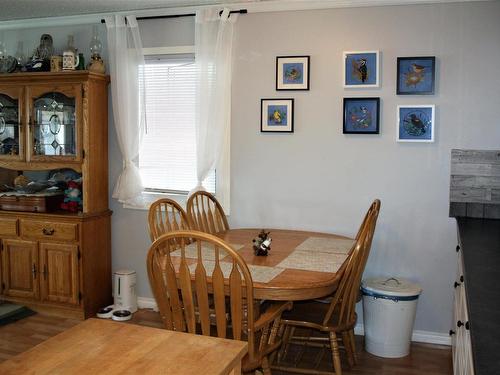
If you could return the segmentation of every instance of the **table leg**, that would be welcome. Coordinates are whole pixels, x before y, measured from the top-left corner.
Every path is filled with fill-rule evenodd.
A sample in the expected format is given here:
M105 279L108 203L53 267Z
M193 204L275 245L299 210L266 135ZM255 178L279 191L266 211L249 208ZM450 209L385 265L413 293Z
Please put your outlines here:
M241 361L238 361L238 362L234 368L233 368L229 374L230 375L241 375Z

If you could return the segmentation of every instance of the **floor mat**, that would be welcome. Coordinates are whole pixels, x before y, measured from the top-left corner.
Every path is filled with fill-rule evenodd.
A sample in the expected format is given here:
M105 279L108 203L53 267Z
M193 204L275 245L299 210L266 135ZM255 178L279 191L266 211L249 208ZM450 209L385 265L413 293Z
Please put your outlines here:
M0 326L16 321L35 314L35 312L24 306L8 303L2 303L0 306Z

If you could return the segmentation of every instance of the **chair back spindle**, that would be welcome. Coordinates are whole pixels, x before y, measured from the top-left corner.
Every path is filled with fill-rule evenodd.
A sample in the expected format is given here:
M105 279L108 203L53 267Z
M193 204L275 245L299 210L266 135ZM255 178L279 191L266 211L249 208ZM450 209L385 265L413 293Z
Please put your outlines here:
M149 233L152 242L163 234L174 231L181 230L189 230L188 218L183 208L174 200L166 198L162 198L151 204L148 215Z
M211 335L211 328L215 325L217 336L223 338L231 338L239 340L248 340L250 357L254 352L254 324L253 285L251 275L245 262L227 243L212 235L195 231L173 231L158 238L150 247L147 262L149 279L165 326L168 329L196 334ZM230 311L227 311L226 296L229 296ZM229 325L226 317L229 313L231 318ZM215 311L215 324L212 320ZM224 279L226 273L226 284Z
M207 233L213 234L228 230L229 226L227 219L222 207L215 197L210 193L203 191L197 191L190 196L187 203L187 216L192 229Z

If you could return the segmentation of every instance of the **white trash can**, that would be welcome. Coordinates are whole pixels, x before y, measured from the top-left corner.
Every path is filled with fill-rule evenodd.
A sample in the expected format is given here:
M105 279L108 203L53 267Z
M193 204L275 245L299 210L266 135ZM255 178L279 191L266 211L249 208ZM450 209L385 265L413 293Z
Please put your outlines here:
M420 286L404 279L391 277L392 278L375 278L364 280L361 287L363 296L363 308L365 343L365 349L370 353L380 357L393 358L403 357L409 354L418 297L422 291Z

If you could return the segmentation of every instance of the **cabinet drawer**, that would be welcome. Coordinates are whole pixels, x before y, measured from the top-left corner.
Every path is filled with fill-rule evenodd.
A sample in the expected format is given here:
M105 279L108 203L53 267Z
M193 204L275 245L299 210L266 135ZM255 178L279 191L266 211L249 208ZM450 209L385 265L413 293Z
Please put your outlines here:
M51 222L28 220L20 220L20 234L22 237L26 237L47 240L55 240L74 241L78 240L78 224L72 223Z
M0 235L6 236L7 235L17 236L17 219L13 218L4 218L0 219Z

